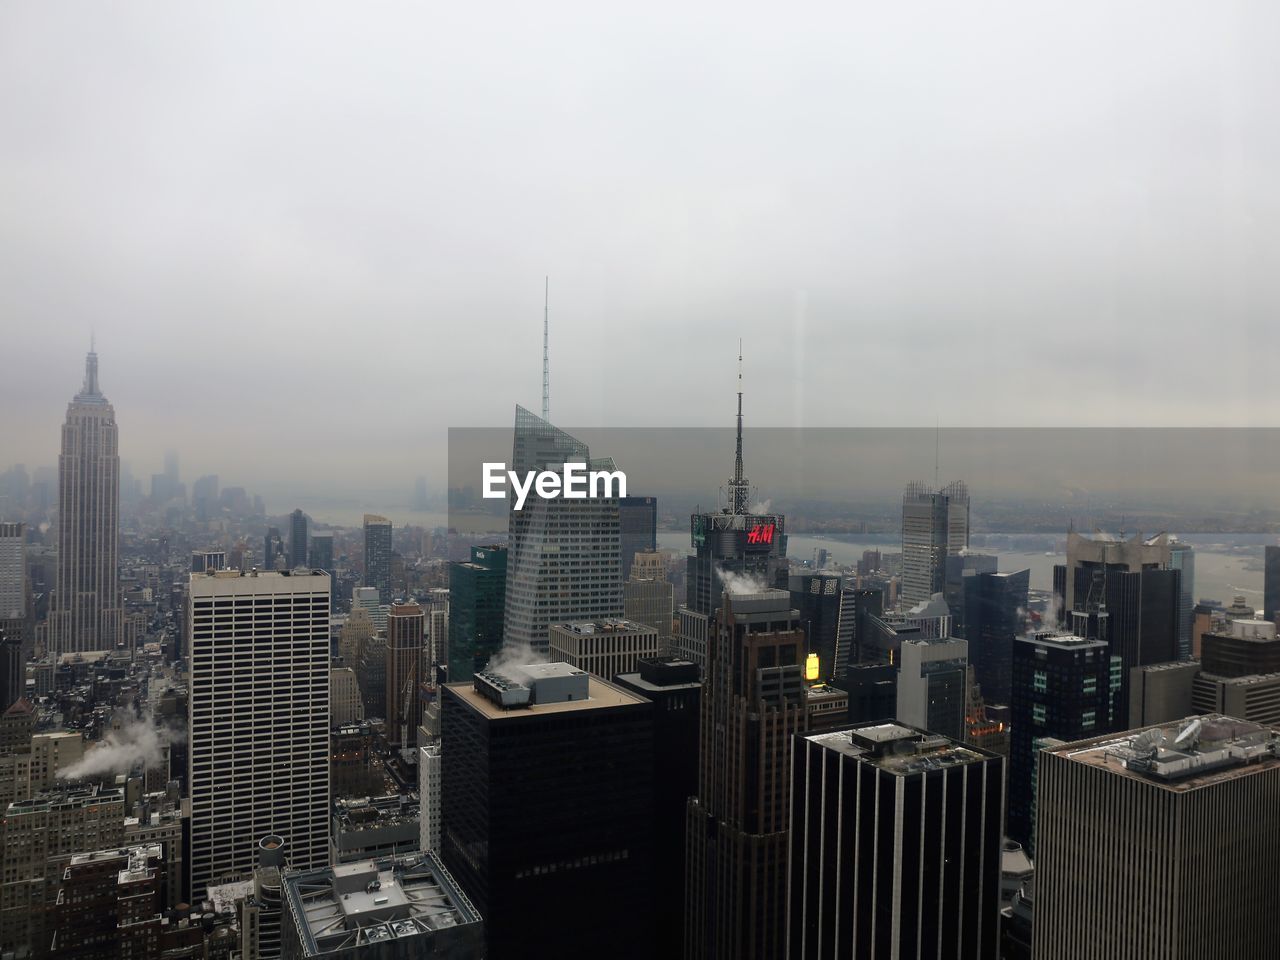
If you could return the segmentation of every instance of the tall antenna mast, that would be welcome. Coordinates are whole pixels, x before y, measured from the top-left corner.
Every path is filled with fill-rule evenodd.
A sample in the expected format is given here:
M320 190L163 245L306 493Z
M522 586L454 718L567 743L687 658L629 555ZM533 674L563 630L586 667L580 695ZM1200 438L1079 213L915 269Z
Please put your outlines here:
M936 415L935 422L935 490L939 490L940 477L939 472L940 450L940 418Z
M734 477L729 484L729 505L731 514L744 514L748 512L749 486L744 473L743 455L742 372L742 342L740 338L738 364L738 378L736 432L736 448Z
M542 420L550 421L549 367L549 276L544 278L545 283L544 292L543 370L542 375Z

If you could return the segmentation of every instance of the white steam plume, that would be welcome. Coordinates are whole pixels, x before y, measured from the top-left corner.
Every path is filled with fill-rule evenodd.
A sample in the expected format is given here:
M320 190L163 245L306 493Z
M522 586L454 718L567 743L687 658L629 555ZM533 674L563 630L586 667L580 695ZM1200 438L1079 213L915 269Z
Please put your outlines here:
M505 645L491 657L484 672L494 673L508 680L519 681L523 679L514 672L515 668L532 664L548 662L548 658L536 652L526 643L513 643Z
M82 759L58 770L57 775L60 779L73 780L94 778L117 773L128 773L140 763L147 768L162 762L164 747L180 739L172 729L155 726L148 717L133 719L95 744L90 745Z
M738 573L722 567L717 570L723 589L731 595L737 595L761 593L769 589L768 584L763 578L749 574Z

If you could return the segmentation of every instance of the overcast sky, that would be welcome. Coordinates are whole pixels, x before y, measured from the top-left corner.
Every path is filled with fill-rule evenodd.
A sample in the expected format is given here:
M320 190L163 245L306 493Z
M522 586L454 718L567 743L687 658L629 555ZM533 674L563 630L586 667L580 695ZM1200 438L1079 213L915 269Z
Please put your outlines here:
M408 489L418 473L439 477L445 427L509 424L515 401L539 408L543 275L551 274L552 417L570 426L705 425L731 421L738 336L745 340L748 420L755 426L978 425L1276 425L1280 344L1280 122L1280 6L1190 2L724 4L310 4L14 3L0 5L0 306L5 364L0 383L0 463L53 464L66 403L79 386L90 331L97 331L103 390L116 406L123 456L140 476L159 470L166 446L180 451L185 479L207 471L264 490Z

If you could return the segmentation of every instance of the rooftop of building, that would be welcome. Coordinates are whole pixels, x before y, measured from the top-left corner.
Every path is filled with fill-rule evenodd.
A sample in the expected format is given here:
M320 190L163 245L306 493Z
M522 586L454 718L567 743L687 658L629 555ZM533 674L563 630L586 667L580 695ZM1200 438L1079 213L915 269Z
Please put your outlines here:
M1022 642L1043 646L1064 649L1087 649L1091 647L1099 647L1104 648L1108 646L1106 642L1095 638L1088 638L1075 635L1055 635L1042 633L1018 639Z
M669 692L684 689L695 689L701 686L699 668L694 662L671 656L641 658L637 661L638 671L618 675L615 679L622 681L633 688L655 692Z
M896 721L888 721L805 735L805 739L841 754L878 767L888 773L898 776L908 776L959 765L988 761L996 755Z
M591 674L584 674L587 691L587 698L545 703L528 703L519 705L513 709L506 709L476 690L474 681L448 684L445 686L464 702L489 719L496 720L529 715L546 715L647 703L642 698ZM539 664L534 666L573 670L568 664ZM549 676L559 675L553 672Z
M429 854L364 861L290 874L284 879L284 897L297 924L304 955L322 955L382 942L429 935L437 931L480 922L479 914L438 859Z
M1280 731L1260 724L1215 714L1210 714L1051 747L1049 752L1067 759L1145 782L1173 792L1183 792L1280 767Z
M640 633L648 635L654 635L658 633L657 629L647 624L640 623L622 618L606 618L597 620L568 622L551 625L551 630L558 630L580 635L592 635L614 633Z
M1199 671L1201 662L1197 660L1186 660L1184 661L1171 661L1154 664L1143 665L1133 668L1148 673L1171 672L1179 672L1185 670Z
M343 831L358 831L419 821L419 805L413 797L396 794L382 797L368 798L338 799L333 805L333 815L339 829Z

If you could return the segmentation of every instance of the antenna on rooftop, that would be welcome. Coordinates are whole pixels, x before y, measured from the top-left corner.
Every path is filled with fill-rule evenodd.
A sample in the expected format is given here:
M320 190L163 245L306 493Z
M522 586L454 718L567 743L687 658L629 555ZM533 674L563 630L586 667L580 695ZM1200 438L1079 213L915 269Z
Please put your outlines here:
M542 419L549 422L550 416L549 369L549 275L544 280L544 315L543 348L542 395Z

